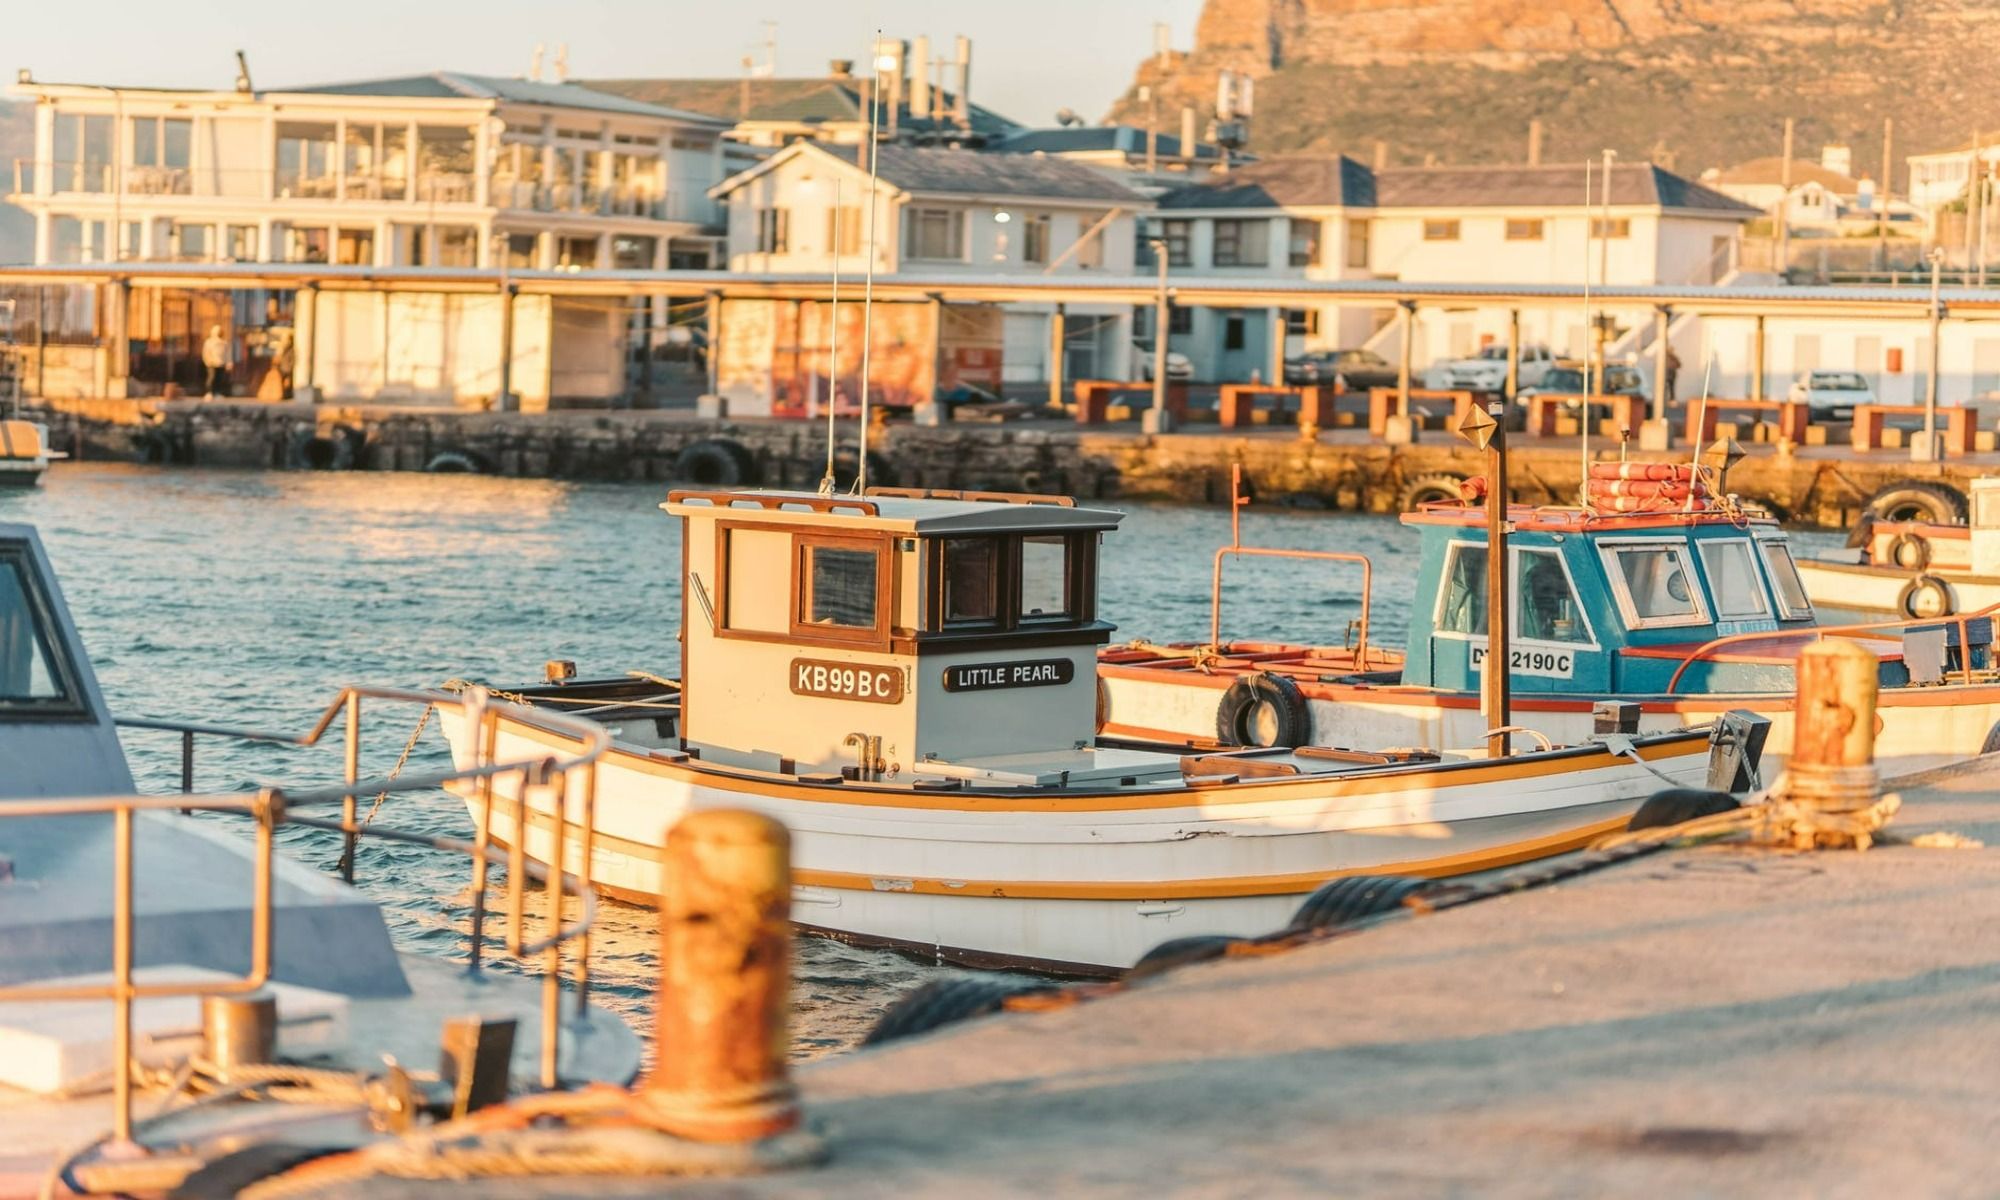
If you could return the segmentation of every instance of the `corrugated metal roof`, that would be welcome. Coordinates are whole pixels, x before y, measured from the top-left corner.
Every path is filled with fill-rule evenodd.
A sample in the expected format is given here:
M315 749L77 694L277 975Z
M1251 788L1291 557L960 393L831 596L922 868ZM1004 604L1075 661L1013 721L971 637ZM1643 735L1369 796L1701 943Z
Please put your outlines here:
M649 103L571 83L556 83L446 71L428 74L279 89L273 90L297 94L343 95L429 99L496 99L511 103L542 105L716 124L716 119L701 113Z
M1007 153L1028 153L1041 152L1054 154L1120 151L1130 155L1143 155L1146 150L1146 130L1124 125L1078 126L1025 129L1004 138L988 148ZM1177 158L1182 155L1181 142L1178 136L1161 132L1155 134L1155 154L1163 158ZM1214 159L1220 155L1216 146L1199 144L1194 148L1198 159Z
M1156 202L1161 209L1222 209L1333 206L1364 207L1375 203L1376 188L1372 173L1360 163L1346 156L1318 157L1296 156L1270 159L1230 169L1227 175L1166 193Z
M811 79L691 79L626 79L590 81L590 86L636 99L659 103L671 103L730 121L800 122L809 124L868 120L868 114L859 79L830 77ZM935 116L920 118L913 115L906 99L895 114L897 129L920 135L948 136L960 129L949 113L953 95L940 89L933 91ZM1017 123L974 102L968 112L972 133L987 137L1003 136L1021 128ZM885 110L882 119L885 127L891 122Z

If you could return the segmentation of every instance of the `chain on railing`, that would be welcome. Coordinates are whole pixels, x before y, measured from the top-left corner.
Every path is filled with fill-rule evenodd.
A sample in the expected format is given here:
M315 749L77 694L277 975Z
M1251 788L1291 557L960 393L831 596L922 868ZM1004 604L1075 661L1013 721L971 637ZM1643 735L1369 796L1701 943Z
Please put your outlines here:
M183 792L170 796L121 796L16 802L0 807L0 818L112 813L117 825L114 848L114 977L109 985L0 987L0 1002L111 999L115 1024L114 1057L124 1068L114 1072L115 1137L126 1142L131 1134L132 1006L141 997L242 993L267 983L271 969L272 885L275 827L283 822L340 834L349 848L360 835L470 854L472 861L469 972L481 970L490 864L508 865L506 950L518 959L542 959L540 1082L551 1089L559 1083L560 992L563 944L579 943L574 975L579 1018L588 1006L590 933L598 909L592 880L597 762L610 746L609 731L590 721L493 700L484 688L468 688L460 695L403 689L347 687L305 735L142 718L116 718L121 727L176 731L181 739ZM251 971L235 981L137 984L132 979L134 927L132 826L137 812L163 809L247 813L257 821ZM347 715L344 778L339 786L286 791L270 787L254 794L194 795L194 739L200 735L312 747L342 714ZM469 767L368 781L359 777L362 699L424 704L427 710L455 706L463 713L472 737L473 757ZM469 783L479 803L473 840L356 825L355 806L360 794L428 790ZM577 741L574 753L500 761L497 729L504 709L513 720ZM547 795L554 814L554 832L547 866L527 862L525 850L532 793ZM496 778L518 776L513 803L514 837L504 853L491 845ZM531 942L525 934L526 891L536 881L545 885L547 935ZM581 799L582 861L575 873L566 868L567 818L572 791ZM299 816L293 808L339 800L344 811L338 821ZM563 925L563 901L573 893L582 905L576 922ZM352 853L344 864L351 879Z

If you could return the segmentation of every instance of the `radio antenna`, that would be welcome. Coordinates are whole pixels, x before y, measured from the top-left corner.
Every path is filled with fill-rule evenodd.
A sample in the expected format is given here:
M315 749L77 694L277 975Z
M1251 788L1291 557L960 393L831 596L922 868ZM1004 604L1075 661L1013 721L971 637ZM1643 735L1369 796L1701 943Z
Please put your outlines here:
M826 450L826 469L818 490L821 496L831 496L836 489L835 470L837 429L836 424L840 362L838 350L839 324L840 263L842 222L840 198L840 178L836 173L833 179L833 213L831 241L832 285L828 379Z
M1700 462L1704 439L1707 433L1706 416L1714 365L1714 356L1712 351L1707 357L1704 373L1702 393L1699 401L1695 425L1689 477L1689 495L1686 503L1688 512L1695 510L1695 488L1701 485Z
M881 91L878 78L877 85L870 90L869 179L867 254L865 266L863 340L861 378L859 449L854 495L866 494L866 487L871 388L870 373L870 358L872 346L872 287L876 255L876 208L878 195L879 135ZM881 29L877 28L871 49L871 68L881 52Z

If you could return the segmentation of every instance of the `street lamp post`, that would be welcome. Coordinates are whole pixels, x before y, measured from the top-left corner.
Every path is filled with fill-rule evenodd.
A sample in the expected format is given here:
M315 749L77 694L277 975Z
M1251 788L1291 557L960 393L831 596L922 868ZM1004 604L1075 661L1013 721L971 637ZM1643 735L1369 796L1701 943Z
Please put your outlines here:
M1153 392L1152 405L1142 421L1143 431L1149 433L1165 433L1172 429L1172 421L1166 406L1169 352L1168 243L1164 237L1153 237L1148 240L1158 264L1158 279L1154 323L1155 342L1152 374Z
M1941 299L1941 265L1944 257L1942 249L1934 247L1927 256L1931 267L1929 322L1929 349L1924 402L1925 410L1924 428L1920 440L1911 448L1914 461L1937 462L1941 457L1936 424L1940 362L1941 322L1943 314Z

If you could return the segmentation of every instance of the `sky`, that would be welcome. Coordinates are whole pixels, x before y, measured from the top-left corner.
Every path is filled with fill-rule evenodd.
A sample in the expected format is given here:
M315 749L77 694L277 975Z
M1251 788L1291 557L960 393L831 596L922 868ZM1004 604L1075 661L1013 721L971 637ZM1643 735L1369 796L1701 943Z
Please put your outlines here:
M1152 51L1154 22L1167 22L1175 48L1188 48L1202 0L685 0L342 0L337 4L234 0L23 1L8 8L0 40L0 70L32 69L37 80L228 88L235 76L233 50L246 50L255 84L266 88L452 69L494 75L526 75L537 43L546 44L550 64L558 43L567 43L570 77L737 77L746 54L764 60L765 21L775 21L777 75L823 75L831 58L863 59L875 28L892 37L930 36L934 49L962 33L973 40L971 97L1024 125L1048 125L1064 106L1095 122L1130 82L1135 65Z

